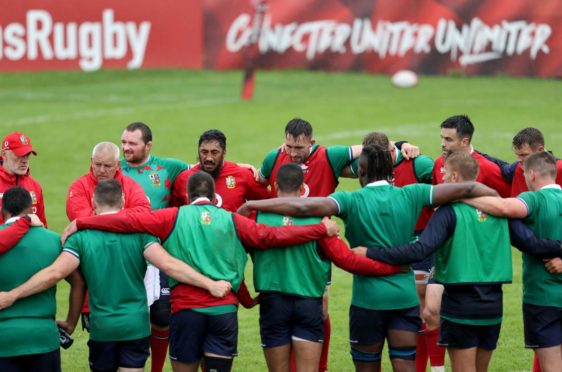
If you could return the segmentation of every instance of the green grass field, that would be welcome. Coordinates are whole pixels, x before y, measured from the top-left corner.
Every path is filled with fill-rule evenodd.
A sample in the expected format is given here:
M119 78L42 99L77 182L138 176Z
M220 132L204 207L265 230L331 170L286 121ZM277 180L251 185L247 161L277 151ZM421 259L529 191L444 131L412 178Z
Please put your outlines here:
M373 130L385 131L392 139L405 139L420 146L423 152L435 158L440 153L439 123L448 116L466 112L477 126L473 142L476 149L512 161L511 139L518 130L527 126L536 126L544 132L548 149L562 155L562 132L559 121L562 116L562 82L553 80L476 77L421 77L420 85L414 89L402 90L392 87L388 77L359 74L329 74L318 72L260 72L257 77L256 96L252 102L239 101L241 72L145 71L107 71L94 73L46 73L0 74L0 134L2 138L11 131L18 130L30 136L38 155L31 163L32 174L43 186L50 229L61 232L67 222L65 210L66 191L71 182L88 171L91 149L99 141L119 141L123 129L129 122L142 121L150 125L154 134L153 152L160 156L178 158L192 163L196 160L198 136L205 130L218 127L228 136L228 160L259 165L267 151L282 144L284 125L293 117L303 117L313 124L317 141L324 145L360 143L364 134ZM500 342L491 364L490 371L530 371L533 353L523 348L521 309L520 253L514 252L514 282L504 288L505 315ZM352 367L348 345L347 315L351 290L351 276L337 269L334 273L330 308L332 327L330 366L332 371L351 371ZM242 309L240 313L239 355L234 364L235 371L266 370L259 340L257 308L250 311ZM86 334L76 331L74 346L63 353L63 371L84 371L88 369L87 359ZM62 283L59 292L59 317L66 313L68 288ZM359 186L356 180L345 180L339 189L354 189ZM247 268L247 277L251 279L251 269ZM385 355L385 371L389 364Z

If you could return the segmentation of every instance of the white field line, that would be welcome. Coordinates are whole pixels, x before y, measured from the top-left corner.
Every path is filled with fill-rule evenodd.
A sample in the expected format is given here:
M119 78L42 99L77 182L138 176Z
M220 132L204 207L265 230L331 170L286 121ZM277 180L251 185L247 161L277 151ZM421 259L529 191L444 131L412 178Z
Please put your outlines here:
M224 97L220 98L190 102L182 102L149 104L138 106L124 106L108 109L101 109L95 110L70 112L61 114L55 114L39 115L12 120L3 121L2 126L14 127L65 121L72 120L77 120L85 118L91 118L102 117L110 115L119 115L135 113L141 111L153 111L173 109L186 109L191 108L206 107L239 102L239 97L228 98Z
M324 135L314 136L318 141L323 142L333 140L338 140L342 139L355 138L358 143L360 143L365 135L373 131L376 131L386 133L392 133L392 135L417 136L429 136L438 135L438 126L434 123L417 123L411 124L398 124L393 127L373 127L362 129L352 129L354 130L336 132ZM431 125L435 125L436 129L435 133L428 132L426 128Z

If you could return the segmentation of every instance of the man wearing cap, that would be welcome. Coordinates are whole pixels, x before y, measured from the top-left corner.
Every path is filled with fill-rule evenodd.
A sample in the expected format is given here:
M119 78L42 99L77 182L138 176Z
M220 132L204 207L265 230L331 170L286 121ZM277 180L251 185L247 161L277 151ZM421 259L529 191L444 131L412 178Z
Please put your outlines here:
M43 194L41 185L34 179L30 176L29 165L29 158L31 154L37 155L32 146L29 137L19 132L13 132L4 138L2 144L0 168L0 209L2 205L2 197L4 192L8 189L15 186L20 186L29 191L32 199L32 209L33 213L37 214L46 227L47 223L45 213ZM0 214L0 224L5 222Z

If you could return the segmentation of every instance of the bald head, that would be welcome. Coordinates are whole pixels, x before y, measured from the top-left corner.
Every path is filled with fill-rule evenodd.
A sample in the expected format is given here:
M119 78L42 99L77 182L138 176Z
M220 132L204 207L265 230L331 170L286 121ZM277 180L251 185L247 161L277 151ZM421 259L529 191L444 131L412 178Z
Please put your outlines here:
M113 179L119 167L119 158L120 154L119 147L113 143L109 142L100 142L93 148L91 161L92 171L95 178L99 181Z

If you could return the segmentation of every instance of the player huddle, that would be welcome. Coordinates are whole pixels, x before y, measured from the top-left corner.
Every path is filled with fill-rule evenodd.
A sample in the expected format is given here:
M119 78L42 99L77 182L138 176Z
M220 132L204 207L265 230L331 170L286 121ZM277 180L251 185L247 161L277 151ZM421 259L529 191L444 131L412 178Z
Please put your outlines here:
M150 355L153 371L162 371L168 349L173 371L231 371L237 350L238 306L259 306L260 336L269 371L327 371L330 333L328 302L332 263L354 275L349 321L350 351L356 371L379 371L385 341L394 371L424 371L429 357L433 371L444 371L444 353L449 352L453 371L486 371L498 340L502 319L502 284L512 282L511 245L523 251L523 315L526 347L535 349L536 368L548 372L562 369L562 162L546 151L543 136L536 128L525 128L515 135L512 146L519 161L509 164L473 149L471 143L474 127L467 116L451 116L441 124L442 155L434 161L406 142L392 142L381 132L368 133L362 145L325 147L315 144L311 124L295 118L285 126L285 144L267 154L258 172L249 165L226 162L227 139L220 130L207 130L198 141L199 162L192 166L178 160L151 155L152 132L145 123L128 124L121 137L121 148L108 141L93 147L90 171L70 185L66 208L70 224L61 236L39 226L46 224L41 186L29 176L29 158L34 153L29 137L15 131L2 142L0 258L0 371L60 371L59 332L72 334L80 318L89 333L89 364L91 371L141 371ZM55 322L55 284L65 278L71 285L68 314L65 320ZM251 297L244 283L244 271L249 255L252 260L256 298ZM358 178L362 188L352 192L335 191L340 177ZM324 216L338 216L345 223L345 235L350 247L338 237L337 224Z

